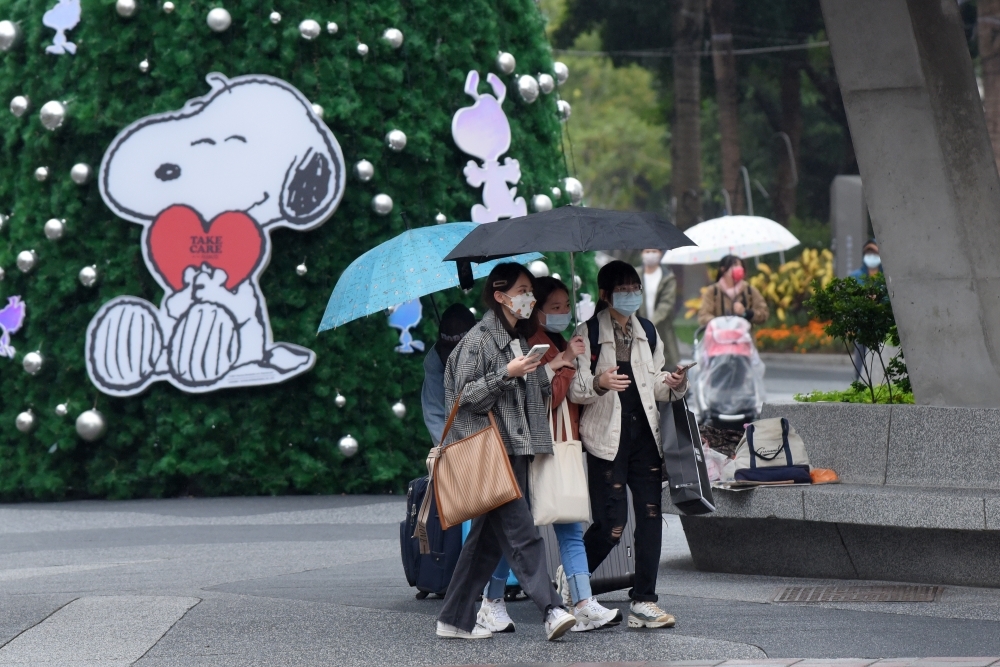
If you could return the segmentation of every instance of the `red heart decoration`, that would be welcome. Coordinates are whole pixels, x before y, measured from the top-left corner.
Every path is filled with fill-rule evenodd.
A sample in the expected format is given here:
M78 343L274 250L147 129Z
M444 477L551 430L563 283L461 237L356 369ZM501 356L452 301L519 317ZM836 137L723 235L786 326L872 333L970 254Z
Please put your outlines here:
M203 264L227 271L226 289L232 290L250 275L262 257L264 244L263 231L250 216L242 212L223 212L207 224L198 213L188 206L176 205L165 209L151 225L147 236L148 254L155 269L176 292L184 288L183 273L187 267L199 267Z

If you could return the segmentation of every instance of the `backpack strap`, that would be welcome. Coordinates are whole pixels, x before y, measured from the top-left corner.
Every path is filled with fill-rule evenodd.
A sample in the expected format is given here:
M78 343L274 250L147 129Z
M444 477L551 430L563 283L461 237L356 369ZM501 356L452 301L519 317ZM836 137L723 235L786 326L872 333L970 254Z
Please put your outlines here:
M596 314L586 322L588 329L588 336L590 345L591 357L591 374L595 374L600 351L599 334L599 325ZM647 338L651 356L655 353L655 349L658 342L658 334L654 324L648 319L636 316L640 323Z

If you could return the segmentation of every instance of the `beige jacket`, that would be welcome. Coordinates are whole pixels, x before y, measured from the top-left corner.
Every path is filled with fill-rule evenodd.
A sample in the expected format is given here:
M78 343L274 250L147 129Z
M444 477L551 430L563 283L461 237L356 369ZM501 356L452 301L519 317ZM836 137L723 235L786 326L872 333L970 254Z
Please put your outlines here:
M621 431L621 406L617 391L609 391L601 395L594 390L591 369L591 353L586 323L581 323L574 333L583 337L586 352L576 358L577 372L570 386L568 397L571 402L587 406L583 411L580 421L580 435L585 449L595 457L606 460L614 460L619 447ZM687 391L687 381L675 392L663 381L669 373L662 370L664 361L662 340L658 338L656 349L651 353L645 332L634 314L630 319L634 338L631 350L631 364L650 427L658 443L660 439L657 401L673 401L681 399ZM597 376L617 365L613 331L609 308L598 313L600 351L595 371Z

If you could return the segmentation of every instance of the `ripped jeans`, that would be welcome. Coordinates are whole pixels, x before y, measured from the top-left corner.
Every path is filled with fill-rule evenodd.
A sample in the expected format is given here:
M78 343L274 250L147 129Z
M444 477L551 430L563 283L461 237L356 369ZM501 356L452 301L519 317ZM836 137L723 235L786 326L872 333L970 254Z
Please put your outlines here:
M643 412L623 413L621 436L618 452L613 461L603 460L588 453L588 481L592 510L593 523L583 537L590 571L594 572L620 540L628 517L626 485L632 492L635 527L634 541L636 561L634 587L629 592L630 599L637 601L656 602L658 598L655 591L660 555L662 530L661 507L661 480L662 460L658 445Z

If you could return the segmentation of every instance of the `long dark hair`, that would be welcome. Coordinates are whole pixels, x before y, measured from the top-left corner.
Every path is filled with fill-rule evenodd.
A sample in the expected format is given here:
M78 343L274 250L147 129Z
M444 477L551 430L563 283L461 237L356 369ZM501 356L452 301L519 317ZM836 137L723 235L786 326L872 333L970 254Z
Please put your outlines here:
M535 278L524 266L513 262L505 262L496 265L490 273L485 282L482 294L482 303L487 310L492 310L500 323L508 333L515 337L519 335L529 338L534 334L537 328L534 317L517 321L513 328L509 325L505 312L506 306L495 300L493 296L496 291L505 292L511 288L522 275L527 277L531 285L532 292L535 293Z
M642 285L641 279L633 266L627 262L615 260L602 267L598 274L598 287L601 292L612 293L616 287L630 285ZM595 312L600 312L611 305L601 295Z
M540 326L537 314L541 312L543 307L551 296L558 291L562 291L569 295L569 290L565 284L560 280L553 277L548 276L536 278L534 282L534 294L537 301L536 306L531 319L535 322L536 326ZM560 351L564 350L567 345L565 338L561 334L551 332L546 330L546 334L557 346Z

